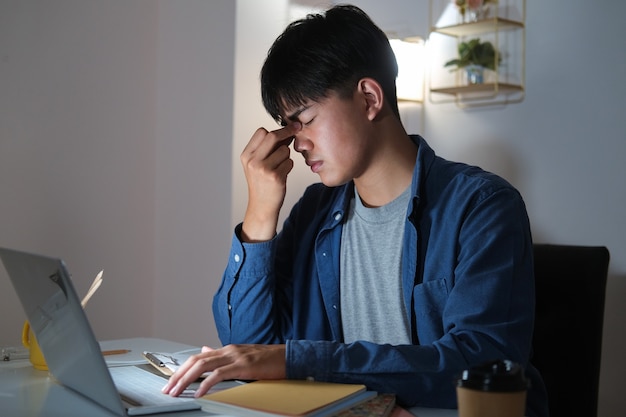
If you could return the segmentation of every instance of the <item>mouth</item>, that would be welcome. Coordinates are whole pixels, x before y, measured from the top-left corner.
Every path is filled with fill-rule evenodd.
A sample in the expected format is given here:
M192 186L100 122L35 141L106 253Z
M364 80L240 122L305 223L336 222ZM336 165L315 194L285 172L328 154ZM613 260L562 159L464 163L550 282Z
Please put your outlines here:
M321 168L323 164L323 162L321 161L312 161L307 159L306 162L306 163L310 168L312 172L317 173Z

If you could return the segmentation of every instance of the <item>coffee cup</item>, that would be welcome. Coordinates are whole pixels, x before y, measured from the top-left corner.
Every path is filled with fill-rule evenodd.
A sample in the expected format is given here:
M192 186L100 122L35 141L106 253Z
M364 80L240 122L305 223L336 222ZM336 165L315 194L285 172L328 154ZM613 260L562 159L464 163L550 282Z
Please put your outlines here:
M25 347L29 349L29 359L35 369L42 370L48 370L47 364L44 357L36 338L28 321L26 321L23 328L22 335L22 342Z
M525 413L526 396L529 383L525 377L523 368L518 364L509 360L496 360L465 370L458 379L456 389L458 405L458 417L523 417Z

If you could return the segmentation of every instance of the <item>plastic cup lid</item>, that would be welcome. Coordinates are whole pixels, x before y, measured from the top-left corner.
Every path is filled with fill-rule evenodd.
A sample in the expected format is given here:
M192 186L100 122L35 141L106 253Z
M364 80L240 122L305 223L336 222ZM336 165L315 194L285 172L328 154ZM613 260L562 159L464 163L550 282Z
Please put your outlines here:
M509 360L494 360L463 371L457 382L457 386L476 390L496 392L506 392L525 391L529 386L529 382L525 377L523 368L518 364Z

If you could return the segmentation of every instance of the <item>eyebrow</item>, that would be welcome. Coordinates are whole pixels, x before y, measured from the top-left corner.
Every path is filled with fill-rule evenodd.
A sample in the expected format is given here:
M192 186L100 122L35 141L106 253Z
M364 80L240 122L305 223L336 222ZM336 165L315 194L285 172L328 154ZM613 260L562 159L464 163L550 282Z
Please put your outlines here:
M302 107L296 110L292 113L288 115L287 115L286 119L289 120L293 122L298 121L298 118L300 114L309 108L311 107L309 106L302 106Z

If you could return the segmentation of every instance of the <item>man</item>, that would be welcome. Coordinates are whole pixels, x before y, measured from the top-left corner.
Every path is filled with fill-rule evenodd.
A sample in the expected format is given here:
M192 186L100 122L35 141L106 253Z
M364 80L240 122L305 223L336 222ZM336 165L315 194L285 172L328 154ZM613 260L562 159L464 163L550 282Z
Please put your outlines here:
M263 105L283 127L270 132L260 127L240 155L248 184L248 204L243 223L236 227L229 261L212 307L223 348L207 348L187 361L162 390L175 396L205 371L214 371L201 384L195 395L202 395L213 385L223 379L303 379L366 384L369 389L396 394L400 405L451 408L456 406L454 379L463 369L495 359L509 359L523 364L532 383L526 414L532 417L548 414L539 373L529 364L534 306L531 235L525 206L518 192L504 180L478 168L439 159L421 137L407 135L399 118L395 88L397 65L385 34L359 9L351 6L335 6L322 15L313 15L289 25L270 50L261 73ZM277 235L278 217L285 197L286 179L293 166L289 147L290 143L323 182L307 188Z

